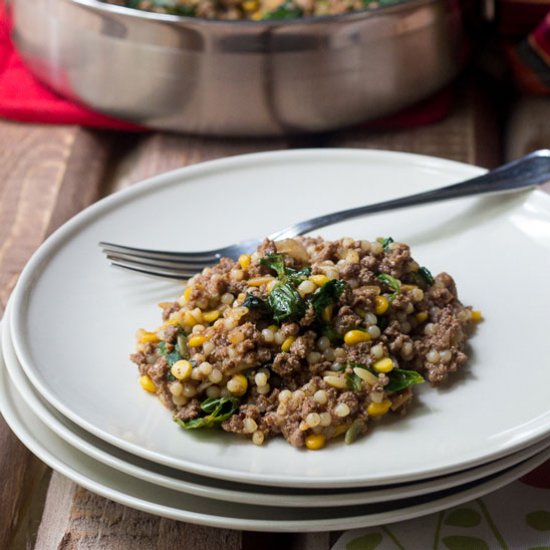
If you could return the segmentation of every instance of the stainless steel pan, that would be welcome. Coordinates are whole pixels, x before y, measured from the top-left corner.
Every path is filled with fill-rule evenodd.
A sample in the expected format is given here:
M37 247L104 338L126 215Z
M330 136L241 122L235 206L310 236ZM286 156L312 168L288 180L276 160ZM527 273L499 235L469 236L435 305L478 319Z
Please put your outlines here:
M208 20L155 14L113 6L94 0L11 0L15 43L32 71L53 89L98 111L158 129L214 135L241 136L277 135L331 130L391 113L429 95L451 81L459 71L462 52L461 14L456 0L410 0L396 6L337 16L270 22Z

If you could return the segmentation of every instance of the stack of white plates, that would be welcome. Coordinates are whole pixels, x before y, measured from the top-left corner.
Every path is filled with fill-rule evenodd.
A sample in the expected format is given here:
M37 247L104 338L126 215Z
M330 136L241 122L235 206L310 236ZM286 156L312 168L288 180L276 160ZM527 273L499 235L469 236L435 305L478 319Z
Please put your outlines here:
M503 486L550 458L550 340L545 323L549 304L550 197L539 191L502 198L466 199L354 220L320 232L329 239L346 235L372 239L382 235L411 244L414 256L434 272L447 271L455 276L462 301L482 310L485 318L471 342L471 361L444 389L420 388L410 414L396 421L383 420L353 445L334 443L319 452L296 450L283 440L273 440L260 447L221 431L187 432L180 429L157 400L138 386L136 367L128 361L137 327L157 327L161 313L155 304L175 298L182 289L179 283L162 282L111 269L96 244L104 240L151 248L202 249L267 234L294 221L322 213L432 188L479 174L481 169L448 161L412 155L352 150L314 150L258 154L212 162L164 175L102 200L63 226L34 255L19 280L2 324L1 407L4 417L18 437L46 463L88 489L119 502L163 516L208 525L251 530L298 531L343 529L403 520L455 505Z

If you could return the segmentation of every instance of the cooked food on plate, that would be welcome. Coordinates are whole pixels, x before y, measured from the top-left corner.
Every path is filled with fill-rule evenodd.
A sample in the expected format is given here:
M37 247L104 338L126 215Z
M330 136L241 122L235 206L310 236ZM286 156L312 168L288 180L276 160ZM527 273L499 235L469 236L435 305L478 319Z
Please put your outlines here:
M425 382L435 386L443 383L467 362L467 340L481 313L460 303L453 278L445 272L435 276L412 258L409 246L387 237L372 241L345 238L331 242L318 237L302 237L274 242L267 239L252 255L243 255L236 261L225 258L189 280L181 296L174 302L161 303L163 324L152 331L138 330L136 352L130 356L139 368L141 386L156 395L173 414L175 421L186 430L215 427L250 438L258 446L270 438L282 436L293 446L317 450L342 434L347 444L366 433L373 422L390 413L403 414L411 402L415 385Z

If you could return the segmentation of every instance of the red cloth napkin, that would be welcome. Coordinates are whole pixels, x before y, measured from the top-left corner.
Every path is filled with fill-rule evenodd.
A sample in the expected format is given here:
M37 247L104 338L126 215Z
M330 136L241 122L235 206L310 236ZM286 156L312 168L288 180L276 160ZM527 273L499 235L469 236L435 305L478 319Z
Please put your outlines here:
M136 130L140 128L132 124L125 122L100 114L73 102L58 95L42 84L28 71L21 58L14 48L10 38L11 25L4 3L0 0L0 117L25 122L67 124L77 124L91 127L124 130Z

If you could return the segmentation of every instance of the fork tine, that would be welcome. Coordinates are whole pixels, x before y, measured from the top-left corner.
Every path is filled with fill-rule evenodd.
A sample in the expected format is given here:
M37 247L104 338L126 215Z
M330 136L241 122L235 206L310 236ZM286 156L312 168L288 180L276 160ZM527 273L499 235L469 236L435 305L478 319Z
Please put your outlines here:
M185 271L173 269L149 268L146 266L141 266L133 262L127 262L119 260L110 260L110 265L127 271L130 271L153 277L176 280L187 280L200 271L196 270L192 271Z
M136 264L142 267L147 267L174 270L200 272L203 268L214 264L216 260L208 261L192 262L188 260L174 259L160 259L148 258L121 253L105 251L104 251L108 260L114 261L121 261L130 264Z
M186 260L190 262L204 263L208 262L213 263L219 260L222 256L226 248L203 251L191 252L182 252L162 251L125 246L102 241L99 244L106 253L116 253L125 254L138 257L165 260L173 260L177 259Z

